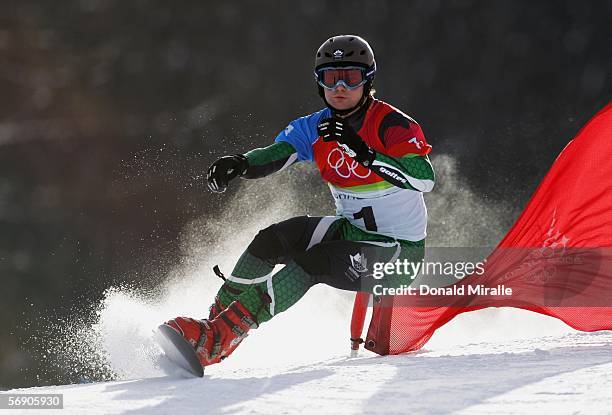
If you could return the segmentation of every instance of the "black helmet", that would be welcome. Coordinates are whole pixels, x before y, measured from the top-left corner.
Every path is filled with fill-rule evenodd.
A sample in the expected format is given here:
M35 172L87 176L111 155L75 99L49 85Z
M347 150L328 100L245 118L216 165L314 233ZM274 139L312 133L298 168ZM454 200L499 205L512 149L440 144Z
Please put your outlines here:
M360 37L355 35L338 35L330 38L323 43L317 51L315 59L315 71L323 67L336 66L361 66L373 73L370 75L373 77L376 70L376 65L373 51L367 41Z
M330 106L325 99L323 88L318 84L318 91L327 106L339 115L346 114L363 105L368 101L372 87L372 82L376 73L376 63L373 51L368 42L359 36L355 35L338 35L328 39L318 48L315 59L314 71L317 78L317 70L328 67L360 66L366 70L366 78L367 82L364 85L364 90L363 97L355 107L345 110L337 110Z

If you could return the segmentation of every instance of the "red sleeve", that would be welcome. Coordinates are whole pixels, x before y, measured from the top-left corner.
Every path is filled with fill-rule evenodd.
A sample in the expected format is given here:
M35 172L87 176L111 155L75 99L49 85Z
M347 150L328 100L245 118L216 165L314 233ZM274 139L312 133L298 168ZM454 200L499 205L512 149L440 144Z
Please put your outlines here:
M379 135L382 139L388 155L394 157L401 157L410 154L415 154L423 156L431 152L432 148L427 142L421 128L418 123L412 119L404 115L397 112L393 112L384 117L380 127Z

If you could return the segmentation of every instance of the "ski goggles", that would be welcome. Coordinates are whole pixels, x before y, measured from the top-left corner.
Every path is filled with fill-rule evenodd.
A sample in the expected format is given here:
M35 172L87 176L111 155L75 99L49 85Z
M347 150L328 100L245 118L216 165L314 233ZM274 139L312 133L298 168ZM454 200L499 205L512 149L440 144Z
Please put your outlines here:
M369 74L365 68L359 67L327 67L315 71L315 76L318 84L324 88L331 90L335 89L338 85L342 85L349 90L353 90L366 83L368 79Z

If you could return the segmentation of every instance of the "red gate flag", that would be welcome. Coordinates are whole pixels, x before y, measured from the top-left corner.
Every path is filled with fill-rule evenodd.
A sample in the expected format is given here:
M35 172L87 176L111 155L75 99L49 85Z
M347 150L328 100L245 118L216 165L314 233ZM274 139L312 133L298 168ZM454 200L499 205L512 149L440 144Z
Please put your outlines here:
M509 306L533 311L560 319L575 329L585 331L612 330L612 103L610 103L582 128L577 135L562 151L511 229L487 259L483 275L472 274L452 285L453 290L464 286L466 293L475 286L499 289L486 296L480 293L448 295L400 295L375 297L374 308L366 340L366 348L382 355L402 353L419 349L428 341L436 330L460 313L491 307Z

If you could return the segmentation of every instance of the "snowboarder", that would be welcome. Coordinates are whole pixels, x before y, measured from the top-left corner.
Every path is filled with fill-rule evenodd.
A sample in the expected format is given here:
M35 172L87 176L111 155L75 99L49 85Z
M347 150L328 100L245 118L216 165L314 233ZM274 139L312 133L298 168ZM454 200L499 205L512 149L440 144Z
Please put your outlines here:
M390 275L375 281L371 273L373 263L408 259L420 262L424 254L427 214L422 193L431 191L434 184L434 172L427 155L431 150L418 123L394 107L374 97L373 82L377 69L373 52L366 40L354 35L340 35L326 40L316 52L314 71L319 93L327 108L292 121L270 146L220 158L210 166L207 177L208 187L215 192L223 192L233 178L257 179L282 170L299 161L315 162L324 181L328 183L337 208L335 216L316 217L308 216L295 217L272 225L258 233L238 260L231 274L226 277L215 266L215 273L225 280L214 300L207 319L178 317L164 323L174 329L192 345L202 367L214 364L229 356L251 330L291 307L315 284L323 283L342 290L368 291L375 282L387 285L410 284L405 275ZM276 264L285 264L283 268L273 274Z

